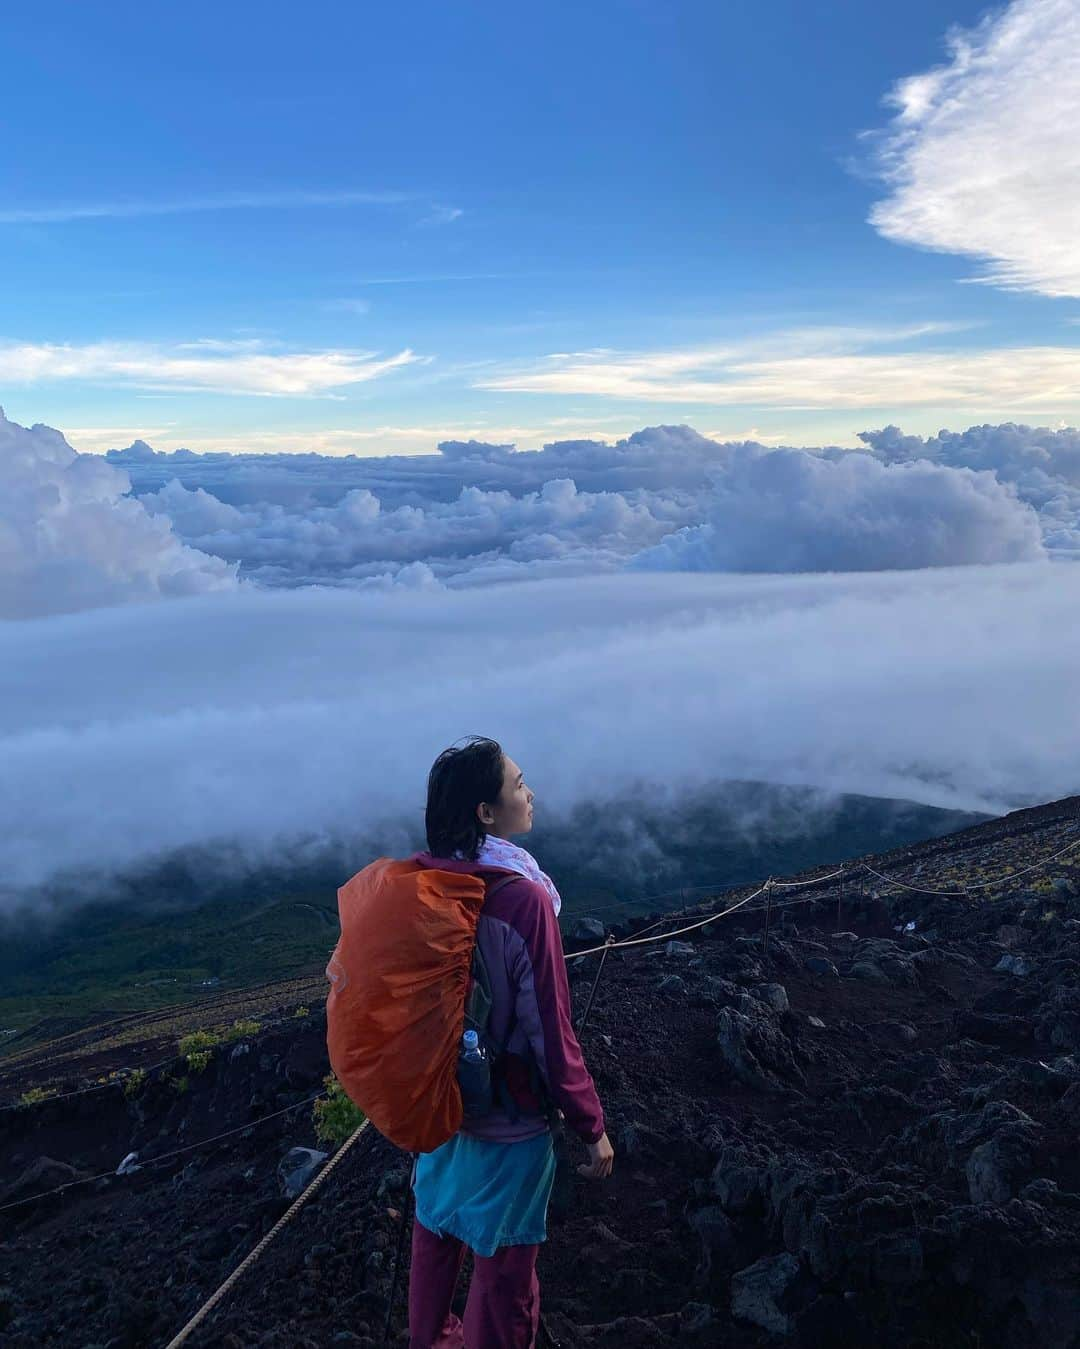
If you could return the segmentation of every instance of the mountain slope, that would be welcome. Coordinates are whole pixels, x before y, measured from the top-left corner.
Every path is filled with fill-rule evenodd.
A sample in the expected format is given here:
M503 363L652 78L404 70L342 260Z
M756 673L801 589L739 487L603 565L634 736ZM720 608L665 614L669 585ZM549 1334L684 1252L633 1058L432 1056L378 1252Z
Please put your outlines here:
M1036 865L975 899L897 891L850 866L843 883L792 892L774 907L767 951L757 903L683 937L610 954L582 1040L617 1151L614 1177L598 1185L572 1177L570 1210L552 1218L539 1266L546 1323L565 1347L658 1345L941 1346L1071 1349L1080 1339L1080 845L1050 864L1042 860L1080 840L1080 799L1069 799L866 860L874 869L929 890L951 890ZM182 1066L157 1069L131 1101L116 1086L0 1116L0 1175L10 1179L0 1206L83 1173L111 1171L133 1149L144 1167L1 1212L0 1327L14 1349L61 1341L122 1347L167 1342L288 1208L275 1171L290 1146L316 1146L307 1102L327 1071L322 1000L300 1017L281 986L256 991L242 1010L275 1013L245 1051L225 1050L179 1094L170 1083ZM370 1130L187 1342L192 1346L375 1344L381 1327L406 1160ZM584 1009L597 959L570 962L575 1008ZM242 1131L174 1157L164 1154L239 1127ZM715 898L701 913L736 901L746 890ZM14 1085L25 1089L36 1069L25 1062Z

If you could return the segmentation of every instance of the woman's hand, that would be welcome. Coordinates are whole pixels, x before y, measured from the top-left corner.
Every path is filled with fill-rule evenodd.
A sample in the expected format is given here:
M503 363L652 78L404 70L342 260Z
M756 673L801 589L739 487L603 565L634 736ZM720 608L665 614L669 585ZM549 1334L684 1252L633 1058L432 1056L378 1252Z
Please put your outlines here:
M580 1174L591 1179L599 1179L609 1177L613 1167L614 1151L605 1131L597 1141L587 1145L590 1159L588 1163L579 1165L577 1169Z

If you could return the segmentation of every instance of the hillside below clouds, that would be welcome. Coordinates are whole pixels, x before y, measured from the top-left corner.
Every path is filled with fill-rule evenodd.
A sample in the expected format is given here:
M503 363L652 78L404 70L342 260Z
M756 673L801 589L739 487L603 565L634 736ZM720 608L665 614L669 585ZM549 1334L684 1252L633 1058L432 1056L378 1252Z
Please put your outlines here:
M385 839L244 868L233 846L182 850L88 883L84 868L23 895L17 911L0 919L0 1056L105 1018L189 1000L195 1005L224 992L310 970L320 972L339 932L336 891L350 875L377 855L401 855L427 845L420 832L393 850ZM589 913L614 922L720 884L738 884L769 872L788 874L833 858L886 849L953 830L987 817L901 802L752 783L726 783L667 802L627 795L581 806L562 824L537 826L527 841L559 886L568 917Z
M760 901L669 942L662 934L751 894L750 887L711 896L651 934L658 940L609 954L583 1040L617 1152L613 1178L597 1185L571 1174L554 1210L539 1265L545 1320L565 1349L792 1345L796 1349L1076 1349L1080 1325L1080 798L1070 798L860 860L925 892L981 888L978 899L899 890L851 864L841 892L835 879L778 898L766 947ZM67 1342L121 1349L169 1342L293 1203L280 1166L292 1147L318 1148L309 1107L327 1072L324 975L227 994L194 1013L152 1013L6 1059L0 1069L6 1099L44 1082L76 1094L1 1113L0 1336L13 1349ZM333 1343L372 1349L379 1343L408 1161L370 1129L188 1339L191 1347L314 1349ZM202 1073L176 1058L176 1037L198 1026L223 1029L240 1016L259 1022L243 1041L217 1050ZM583 1013L597 956L568 965L576 1013ZM140 1061L152 1065L143 1082L92 1081ZM659 919L656 913L611 928L624 937ZM403 1297L399 1291L395 1342L403 1343Z

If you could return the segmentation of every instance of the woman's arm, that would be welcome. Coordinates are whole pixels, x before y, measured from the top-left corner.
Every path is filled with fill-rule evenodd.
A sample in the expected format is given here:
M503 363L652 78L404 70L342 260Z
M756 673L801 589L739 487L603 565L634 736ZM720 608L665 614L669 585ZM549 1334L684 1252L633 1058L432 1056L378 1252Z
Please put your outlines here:
M512 973L515 985L517 1021L528 1037L539 1068L555 1104L563 1111L568 1126L586 1143L597 1143L605 1134L604 1113L572 1026L570 993L559 925L546 891L532 881L522 882L534 891L515 911L513 925L523 939L516 951Z

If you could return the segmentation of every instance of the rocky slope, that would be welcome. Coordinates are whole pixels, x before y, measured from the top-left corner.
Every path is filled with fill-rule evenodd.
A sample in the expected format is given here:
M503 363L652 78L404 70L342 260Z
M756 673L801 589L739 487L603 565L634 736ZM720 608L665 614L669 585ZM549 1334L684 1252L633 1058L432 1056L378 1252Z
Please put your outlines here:
M688 936L610 955L583 1040L618 1150L614 1177L597 1185L569 1173L564 1203L554 1207L539 1267L546 1326L562 1346L853 1345L1071 1349L1080 1340L1080 846L1058 861L967 899L897 891L867 875L797 892L773 910L767 951L757 904ZM323 1009L315 1005L299 1020L283 1005L279 1022L223 1052L179 1095L169 1082L182 1068L156 1068L130 1101L116 1085L0 1115L0 1343L21 1349L56 1343L115 1348L166 1344L290 1205L280 1163L292 1147L317 1147L308 1101L327 1071ZM187 1342L193 1346L378 1344L407 1161L370 1130ZM868 861L876 869L928 889L953 889L1031 865L1080 838L1080 800L1070 799ZM585 1007L597 957L570 963L576 1006ZM24 1196L105 1171L107 1177L3 1210ZM131 1150L143 1169L112 1175ZM165 1157L232 1128L231 1136Z

